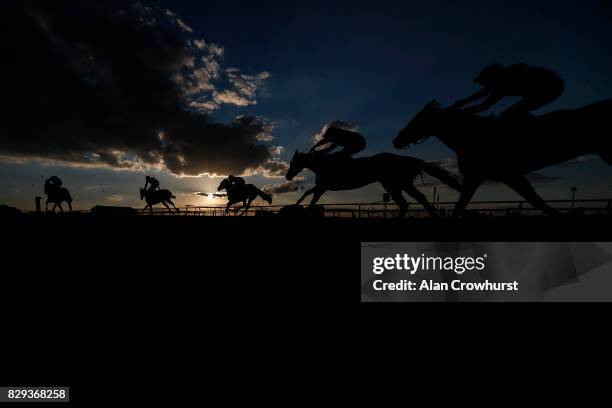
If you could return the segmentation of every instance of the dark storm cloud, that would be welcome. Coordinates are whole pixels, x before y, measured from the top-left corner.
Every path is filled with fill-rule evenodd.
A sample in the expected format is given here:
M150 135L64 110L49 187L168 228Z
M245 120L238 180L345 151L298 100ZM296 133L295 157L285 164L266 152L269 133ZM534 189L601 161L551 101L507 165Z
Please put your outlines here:
M223 198L227 197L227 194L225 193L211 193L197 192L193 194L200 197L215 198Z
M235 67L224 71L219 62L224 50L217 45L186 37L194 31L172 12L121 0L103 1L73 0L39 1L11 1L2 7L0 22L0 45L4 61L0 68L0 80L3 92L0 128L0 155L13 160L30 159L52 160L83 165L101 165L122 168L166 168L177 175L196 175L205 173L238 174L264 166L270 156L268 147L259 140L269 140L270 125L264 119L245 116L228 125L212 122L206 112L216 109L222 104L242 106L255 103L256 89L269 74L241 75ZM230 89L220 89L215 82L225 77Z
M284 177L287 173L289 169L289 163L285 161L277 160L269 160L260 168L260 172L269 177Z

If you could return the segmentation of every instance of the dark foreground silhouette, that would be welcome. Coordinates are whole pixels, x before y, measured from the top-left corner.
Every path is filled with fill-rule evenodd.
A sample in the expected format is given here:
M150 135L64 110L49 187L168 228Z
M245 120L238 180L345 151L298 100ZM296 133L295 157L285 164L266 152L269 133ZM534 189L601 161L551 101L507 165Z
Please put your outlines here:
M244 208L243 212L239 215L244 215L249 209L252 203L258 196L270 204L272 204L272 197L255 186L251 184L235 183L229 178L222 180L218 188L218 191L226 191L228 195L228 203L225 210L226 214L232 206L239 203L243 204L235 210L237 211ZM236 177L235 177L235 179L241 179Z
M8 217L8 218L21 216L22 212L19 209L5 205L0 205L0 217Z
M434 100L425 106L398 135L392 144L399 150L422 142L434 135L456 152L460 171L464 176L462 192L455 208L454 217L461 215L479 187L486 180L493 180L506 184L537 208L549 214L558 214L535 191L524 175L546 167L563 163L585 154L598 154L607 164L612 165L612 141L603 131L610 128L610 116L612 112L612 100L602 101L576 110L562 110L536 117L514 117L510 118L482 117L470 114L454 108L443 108Z
M612 226L612 216L603 214L585 215L568 215L561 217L508 215L495 217L471 215L460 219L423 217L388 218L321 217L321 207L299 208L290 206L277 215L256 217L216 217L170 216L166 217L130 216L100 212L83 213L77 212L56 216L32 213L1 214L3 225L14 226L10 236L5 237L5 241L12 241L15 235L30 239L34 231L45 231L51 227L60 235L86 237L96 236L99 229L108 229L110 240L118 238L117 230L126 231L142 228L154 231L161 228L193 235L195 245L200 238L203 227L213 238L228 230L228 237L248 233L254 227L267 232L261 237L291 237L290 241L298 236L305 237L315 234L322 239L332 239L337 242L418 241L426 242L447 241L604 241ZM125 239L135 242L129 234Z
M303 218L323 218L325 215L325 211L324 207L320 206L314 206L304 207L300 205L289 205L280 209L277 214L278 217Z
M416 158L401 156L388 153L382 153L374 156L361 158L352 158L336 155L324 155L316 153L301 153L296 151L291 161L286 178L291 180L306 168L316 173L315 187L307 191L298 201L298 206L308 195L313 195L310 205L315 205L326 191L340 191L357 189L379 181L400 208L399 216L403 218L408 209L409 204L402 194L403 190L420 203L432 217L437 217L437 211L414 185L415 178L424 172L436 178L457 191L462 190L459 182L448 172L435 164L426 162Z
M172 200L176 198L169 190L147 190L141 187L140 192L141 201L144 198L147 204L142 211L144 211L149 207L151 214L153 211L153 205L162 204L169 210L171 210L169 203L179 213L179 209L175 205Z
M91 214L100 217L110 217L108 218L117 217L134 217L138 215L138 211L136 209L129 207L120 207L106 206L96 205L90 210Z

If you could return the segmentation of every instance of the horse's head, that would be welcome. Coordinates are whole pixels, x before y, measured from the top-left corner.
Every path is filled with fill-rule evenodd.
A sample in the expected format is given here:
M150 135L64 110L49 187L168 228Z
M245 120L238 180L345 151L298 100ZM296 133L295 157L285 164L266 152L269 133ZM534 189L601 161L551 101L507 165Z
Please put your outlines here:
M298 174L304 170L305 166L305 158L307 154L296 151L291 161L286 177L289 181L293 180Z
M222 180L222 181L218 187L217 191L219 192L225 190L229 187L229 179L225 178L227 179Z
M141 186L140 191L140 197L142 201L146 195L146 193L147 191L143 188Z
M395 148L402 149L409 147L412 144L420 144L433 135L434 125L439 118L439 114L442 110L442 109L435 99L429 103L410 121L406 127L399 132L398 136L394 139L393 144Z

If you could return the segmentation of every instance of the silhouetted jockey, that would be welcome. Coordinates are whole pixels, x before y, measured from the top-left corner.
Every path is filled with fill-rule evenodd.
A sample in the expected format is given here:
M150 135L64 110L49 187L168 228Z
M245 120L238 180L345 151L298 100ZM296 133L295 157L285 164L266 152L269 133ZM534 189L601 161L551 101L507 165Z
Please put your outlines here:
M503 112L501 116L529 116L530 112L544 106L557 99L563 93L565 86L564 82L558 74L548 70L523 64L514 64L507 67L497 64L486 67L473 81L482 85L482 89L470 97L455 103L454 108L461 108L486 97L482 103L465 108L463 111L473 115L486 111L505 97L516 96L523 98Z
M44 188L44 193L48 195L48 194L54 190L58 190L62 185L63 184L60 178L56 176L51 177L45 181Z
M311 148L310 153L325 154L330 152L340 146L343 149L339 151L336 154L349 157L360 152L366 148L366 142L364 137L358 133L335 127L330 127L324 134L321 139ZM316 150L317 148L330 143L330 146L320 150Z
M158 190L160 189L160 185L159 181L155 178L154 177L146 176L146 182L144 188L146 190L147 190L147 186L150 185L150 187L148 191L153 191Z
M246 183L244 179L240 177L232 176L234 175L229 175L228 178L229 182L231 186L239 189L243 189L245 187Z

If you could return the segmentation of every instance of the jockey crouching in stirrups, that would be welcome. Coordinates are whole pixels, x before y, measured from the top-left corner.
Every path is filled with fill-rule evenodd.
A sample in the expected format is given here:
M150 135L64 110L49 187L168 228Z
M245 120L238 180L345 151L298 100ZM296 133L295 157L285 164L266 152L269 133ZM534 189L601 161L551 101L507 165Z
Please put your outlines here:
M159 181L155 178L150 176L146 176L146 182L144 188L146 190L147 190L147 186L151 186L150 187L148 191L151 191L160 190L160 185Z
M513 96L522 97L519 101L503 112L500 117L510 118L527 117L531 116L530 112L551 103L562 95L565 87L564 82L558 74L549 70L524 64L516 64L505 67L498 64L487 66L473 81L482 85L482 89L470 97L459 101L453 105L454 108L465 108L461 110L472 115L487 111L504 98ZM464 107L484 98L483 102L468 107Z
M320 140L311 148L310 153L322 154L326 154L331 152L338 147L342 147L342 149L336 153L340 157L348 158L364 150L366 146L366 142L364 137L358 133L335 127L329 127ZM329 146L319 150L316 148L329 144Z

